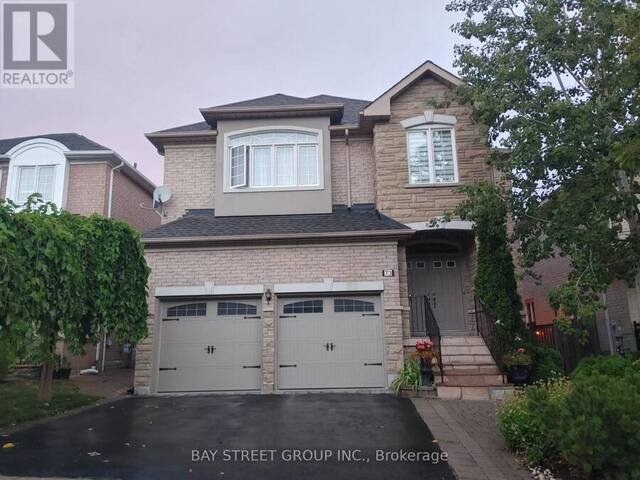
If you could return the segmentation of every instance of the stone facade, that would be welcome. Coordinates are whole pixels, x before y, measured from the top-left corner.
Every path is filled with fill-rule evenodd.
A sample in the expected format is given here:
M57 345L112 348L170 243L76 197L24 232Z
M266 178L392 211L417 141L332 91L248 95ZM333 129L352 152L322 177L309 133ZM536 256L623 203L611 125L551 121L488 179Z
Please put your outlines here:
M266 290L275 283L306 282L321 282L328 277L337 282L356 281L384 281L383 304L384 336L386 349L387 373L392 375L398 372L402 363L402 324L399 276L381 278L383 268L398 271L398 243L389 241L378 243L312 245L289 245L237 248L225 248L182 250L147 250L146 257L151 273L149 284L149 337L139 344L137 350L135 385L138 392L153 391L152 369L155 345L154 336L157 326L156 318L159 302L153 295L157 286L170 287L203 285L207 282L213 282L220 285L263 284ZM263 391L274 390L275 355L274 318L273 305L267 305L263 304Z
M172 199L166 208L162 223L166 223L175 220L183 215L187 209L215 208L215 176L216 146L211 144L203 144L201 145L169 145L165 146L164 165L164 184L172 189Z
M434 108L450 100L452 90L447 85L429 76L424 76L392 100L391 105L391 115L388 122L377 123L374 128L374 143L376 202L379 209L384 213L401 222L415 222L424 221L439 216L455 207L463 197L452 185L408 186L408 168L406 144L406 131L400 122L406 119L421 115L427 110L433 110L437 114L454 115L457 119L455 135L460 184L482 179L493 180L493 170L487 163L489 150L485 143L480 127L472 122L470 108L451 101L447 107Z

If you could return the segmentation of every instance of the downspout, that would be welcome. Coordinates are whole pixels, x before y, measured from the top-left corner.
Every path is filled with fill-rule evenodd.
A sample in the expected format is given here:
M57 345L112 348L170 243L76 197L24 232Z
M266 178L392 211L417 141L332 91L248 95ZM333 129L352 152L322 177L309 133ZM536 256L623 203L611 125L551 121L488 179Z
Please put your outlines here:
M107 218L111 218L112 216L113 191L114 181L114 177L115 171L120 169L125 166L125 161L121 161L119 165L112 167L110 172L109 189L107 209ZM104 371L105 367L106 354L107 332L105 331L103 335L102 345L99 344L96 350L96 362L101 351L100 371Z
M350 155L349 134L349 129L345 129L345 139L346 159L347 165L346 163L347 171L347 206L350 210L352 206L351 176L351 159Z

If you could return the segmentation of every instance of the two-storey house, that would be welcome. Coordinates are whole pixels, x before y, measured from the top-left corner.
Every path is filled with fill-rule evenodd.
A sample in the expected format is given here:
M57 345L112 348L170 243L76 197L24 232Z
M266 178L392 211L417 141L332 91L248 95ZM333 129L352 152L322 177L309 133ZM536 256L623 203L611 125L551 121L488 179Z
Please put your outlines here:
M453 396L461 396L461 386L485 386L503 383L488 350L476 333L472 284L475 245L471 223L459 221L440 222L436 228L430 221L453 209L462 196L454 190L460 184L494 177L488 161L488 146L468 107L457 103L452 92L461 79L428 61L372 101L321 95L302 98L279 94L199 110L205 121L146 135L165 158L164 182L173 192L165 206L163 225L144 234L147 261L151 269L149 338L138 347L135 383L137 393L197 391L300 391L324 389L386 390L402 367L404 355L417 339L432 334L431 311L443 337L446 382Z
M53 202L59 207L76 214L87 215L94 213L125 221L141 233L160 224L160 218L152 208L152 199L155 185L138 170L114 151L76 133L59 133L16 138L0 139L0 199L6 198L19 205L25 202L31 194L40 193L45 201ZM72 356L61 344L61 348L75 370L86 368L96 364L102 367L119 365L125 363L129 354L107 336L100 345L86 345L84 356Z

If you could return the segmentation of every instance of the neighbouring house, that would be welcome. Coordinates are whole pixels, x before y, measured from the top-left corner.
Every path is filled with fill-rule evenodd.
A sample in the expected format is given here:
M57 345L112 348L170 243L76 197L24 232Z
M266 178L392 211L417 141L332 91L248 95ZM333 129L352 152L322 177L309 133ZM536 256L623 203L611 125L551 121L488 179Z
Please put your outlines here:
M503 379L483 340L477 334L472 281L475 265L475 241L470 222L455 220L430 223L453 209L462 198L455 186L479 180L493 180L495 173L487 161L489 150L482 129L472 121L470 108L457 103L452 93L462 80L428 61L404 77L373 101L321 95L304 98L278 94L199 110L205 121L146 135L164 158L164 184L172 190L172 197L163 207L163 225L143 234L150 275L149 337L138 346L134 389L138 394L173 392L218 391L271 392L350 389L386 390L400 371L406 353L411 351L417 339L441 334L444 378L438 377L440 396L486 398L503 387Z
M595 324L598 347L603 353L614 353L622 350L627 353L638 351L638 333L640 325L639 278L635 286L629 286L626 281L616 280L609 287L603 300L606 304L606 310L598 313ZM551 290L563 284L567 279L571 271L571 266L569 257L556 256L538 262L532 270L536 277L526 276L520 281L519 290L524 304L525 318L528 324L541 326L553 324L556 317L556 313L549 303L548 297Z
M141 233L160 224L160 218L151 207L154 184L132 165L114 151L76 133L59 133L7 139L0 139L0 196L21 205L32 193L40 193L45 201L49 201L73 213L88 215L95 213L125 221ZM87 345L84 356L73 356L62 347L63 353L69 360L74 371L94 365L114 366L128 362L130 354L108 336L101 346Z

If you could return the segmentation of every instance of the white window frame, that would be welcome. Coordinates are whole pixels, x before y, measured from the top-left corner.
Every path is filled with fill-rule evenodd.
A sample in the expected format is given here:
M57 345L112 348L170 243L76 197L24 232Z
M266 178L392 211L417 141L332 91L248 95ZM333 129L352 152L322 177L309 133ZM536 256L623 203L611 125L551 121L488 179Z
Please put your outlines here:
M70 151L66 146L54 140L43 138L38 138L25 141L15 146L6 153L9 158L9 168L6 183L6 198L17 203L21 167L45 167L50 166L55 167L54 173L52 201L60 208L66 207L66 193L68 172L69 168L66 153Z
M459 178L456 143L454 126L442 124L430 124L428 125L422 125L406 129L406 149L408 180L410 185L424 186L439 185L451 185L459 183ZM438 182L435 175L435 159L433 143L433 131L441 131L445 130L451 132L451 139L454 181ZM412 182L411 175L411 165L409 139L410 133L421 132L426 136L427 142L427 159L429 166L429 182Z
M266 127L258 127L228 132L224 134L223 192L230 192L293 191L310 190L324 190L324 173L323 130L296 126L286 126L276 125ZM247 145L249 153L249 158L246 162L249 171L246 177L246 184L242 185L231 186L231 152L232 148L230 140L238 136L272 132L285 131L316 134L317 142L311 143L292 143L257 145ZM298 179L299 161L298 151L300 146L315 146L317 151L316 174L317 183L313 184L300 184ZM254 186L254 158L253 151L255 147L263 147L271 145L271 186ZM276 185L276 149L280 147L290 147L293 146L293 185Z

